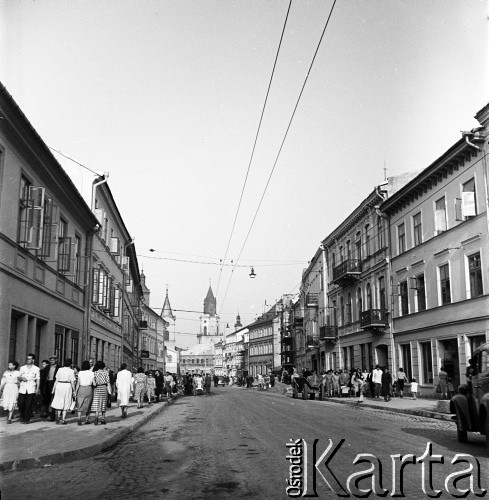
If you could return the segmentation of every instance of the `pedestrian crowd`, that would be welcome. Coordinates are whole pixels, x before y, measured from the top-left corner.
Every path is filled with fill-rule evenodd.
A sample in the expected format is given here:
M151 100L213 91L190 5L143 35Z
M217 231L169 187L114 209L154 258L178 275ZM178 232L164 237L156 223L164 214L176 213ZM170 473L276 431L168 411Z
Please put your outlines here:
M68 412L78 414L78 426L90 424L90 416L94 414L94 425L106 424L106 409L111 407L113 401L117 401L121 412L121 419L127 418L127 410L130 400L136 401L138 408L142 408L145 401L149 404L161 402L165 396L169 402L173 395L178 392L176 376L169 373L164 374L159 370L144 371L140 366L134 373L127 369L126 363L122 363L116 375L102 360L96 361L92 358L82 362L81 367L74 366L71 359L67 358L61 367L55 355L41 362L41 367L35 366L36 356L32 353L27 355L26 364L20 367L17 361L10 361L7 369L3 374L0 385L0 406L8 412L7 423L11 425L16 408L19 412L19 421L28 425L34 417L34 412L39 412L41 419L49 419L57 424L66 425L66 416Z

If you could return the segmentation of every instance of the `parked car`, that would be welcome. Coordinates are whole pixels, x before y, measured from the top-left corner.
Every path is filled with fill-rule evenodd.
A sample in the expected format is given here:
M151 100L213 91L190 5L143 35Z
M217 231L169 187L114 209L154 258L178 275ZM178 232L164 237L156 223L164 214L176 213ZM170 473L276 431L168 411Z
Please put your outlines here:
M451 418L457 422L457 436L459 442L467 442L468 438L467 432L478 432L486 437L486 445L489 449L489 342L482 345L474 351L473 356L469 362L469 366L467 371L469 383L459 386L459 393L452 398L450 404L450 412L456 414Z

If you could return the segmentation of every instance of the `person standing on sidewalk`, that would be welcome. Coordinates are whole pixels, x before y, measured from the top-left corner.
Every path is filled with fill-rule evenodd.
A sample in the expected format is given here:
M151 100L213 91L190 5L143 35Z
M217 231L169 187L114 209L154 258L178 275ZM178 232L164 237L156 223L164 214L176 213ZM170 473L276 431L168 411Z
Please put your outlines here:
M407 377L405 372L404 372L403 368L399 368L399 370L397 374L396 383L398 389L400 394L400 397L403 398L403 394L405 382L407 381Z
M57 372L60 367L57 362L57 357L54 355L49 357L50 364L44 368L40 374L40 389L42 400L42 405L41 416L45 415L49 415L51 421L55 421L55 410L51 406L51 402L53 398L53 390Z
M53 390L54 394L53 400L51 406L56 412L56 424L66 425L65 419L67 410L70 409L73 400L73 396L76 386L76 382L74 370L71 368L72 360L68 358L64 361L64 366L58 370Z
M32 417L34 407L35 397L40 391L40 370L34 363L36 357L33 353L27 354L26 364L20 368L20 373L18 379L20 383L18 402L18 406L23 424L29 424Z
M372 372L371 380L374 386L374 399L379 399L381 394L381 390L382 378L383 373L378 364L377 364L375 368Z
M81 369L78 374L77 382L75 392L75 396L77 401L78 419L78 426L90 424L89 418L92 400L93 398L94 372L90 370L90 366L89 361L84 360L82 363ZM82 413L85 413L85 423L81 422Z
M127 418L127 409L131 392L132 386L132 374L127 368L127 364L122 362L119 372L117 373L116 384L119 406L121 409L121 418L123 419Z
M173 378L170 372L166 371L164 378L164 386L166 393L167 397L167 401L170 402L172 397L172 392Z
M139 367L134 377L134 399L136 400L138 409L143 407L144 395L146 393L147 383L147 378L144 372L143 367Z
M386 367L381 377L382 394L384 397L385 402L389 402L391 398L392 380L392 376L388 368Z
M101 414L100 422L102 425L106 424L105 415L107 404L107 395L109 394L110 386L109 374L105 369L105 362L98 360L93 367L95 389L94 390L91 408L91 412L96 414L94 424L99 425L99 414Z
M4 372L0 386L0 399L3 395L2 402L2 407L8 412L7 424L11 424L19 392L19 387L18 376L20 375L19 368L19 363L16 361L9 361L8 370Z

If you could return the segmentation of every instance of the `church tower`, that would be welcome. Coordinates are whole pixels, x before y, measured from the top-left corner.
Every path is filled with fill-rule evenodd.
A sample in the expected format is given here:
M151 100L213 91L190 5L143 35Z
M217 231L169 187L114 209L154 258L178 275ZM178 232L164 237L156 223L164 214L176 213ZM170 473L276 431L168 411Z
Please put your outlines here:
M210 285L206 296L204 300L204 307L203 314L200 318L201 325L200 326L200 332L197 336L199 344L206 343L214 343L222 339L219 332L219 317L217 314L217 302Z
M160 316L165 322L164 332L164 336L165 344L174 349L176 340L175 337L175 322L176 318L174 315L170 304L168 292L168 285L166 291L166 295L162 310ZM173 331L173 335L171 335L172 329Z

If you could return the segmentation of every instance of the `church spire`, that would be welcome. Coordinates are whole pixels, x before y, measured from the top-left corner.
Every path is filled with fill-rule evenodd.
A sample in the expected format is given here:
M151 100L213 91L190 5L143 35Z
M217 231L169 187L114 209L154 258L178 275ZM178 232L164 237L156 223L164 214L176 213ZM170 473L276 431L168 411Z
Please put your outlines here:
M169 299L168 292L168 285L166 288L166 295L164 303L160 317L166 320L167 321L171 320L175 321L175 317L172 310Z
M236 322L234 326L236 330L239 328L243 327L242 326L240 318L239 312L238 310L238 314L236 318Z
M209 288L206 296L204 300L204 314L208 314L212 316L216 315L217 306L217 302L212 290L211 285L209 285Z

